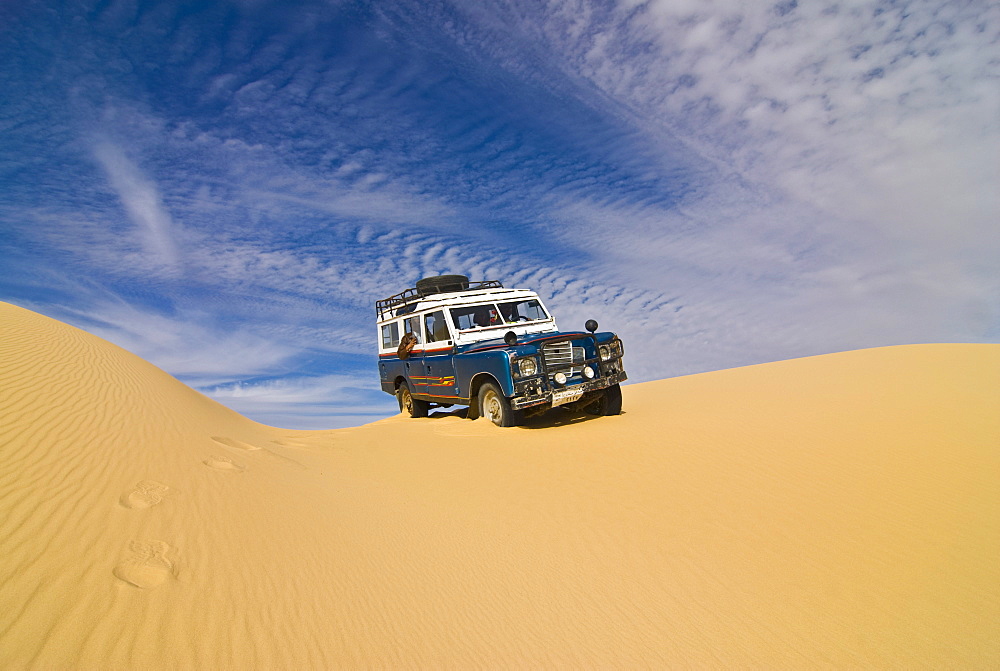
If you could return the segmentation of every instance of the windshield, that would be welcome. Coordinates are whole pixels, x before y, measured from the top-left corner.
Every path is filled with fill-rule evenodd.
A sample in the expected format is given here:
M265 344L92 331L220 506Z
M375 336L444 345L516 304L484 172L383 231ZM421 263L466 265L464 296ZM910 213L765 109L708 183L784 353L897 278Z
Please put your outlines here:
M518 324L547 319L548 317L538 300L534 299L520 300L497 304L485 304L452 308L450 312L455 326L460 330L470 330Z
M509 323L527 322L547 319L548 317L538 300L534 299L528 299L526 300L507 302L499 304L500 311L504 318Z

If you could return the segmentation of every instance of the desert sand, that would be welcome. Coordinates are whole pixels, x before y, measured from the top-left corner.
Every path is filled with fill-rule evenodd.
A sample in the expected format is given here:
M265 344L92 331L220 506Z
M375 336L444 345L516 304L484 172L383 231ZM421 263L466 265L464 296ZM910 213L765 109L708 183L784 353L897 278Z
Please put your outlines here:
M848 352L627 386L623 416L593 419L560 411L513 430L444 413L420 421L398 416L353 429L304 432L265 427L221 406L132 354L87 333L15 306L0 303L0 666L6 669L171 668L482 668L813 667L996 668L1000 660L1000 345L918 345Z

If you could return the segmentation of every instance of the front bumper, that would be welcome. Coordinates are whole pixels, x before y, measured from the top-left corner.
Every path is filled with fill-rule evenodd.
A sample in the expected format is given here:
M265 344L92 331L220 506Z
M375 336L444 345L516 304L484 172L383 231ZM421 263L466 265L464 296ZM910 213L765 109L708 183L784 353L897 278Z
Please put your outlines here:
M590 394L627 380L627 376L623 370L597 378L555 389L541 389L541 380L537 379L526 383L519 383L516 388L524 391L509 399L514 411L553 403L554 392L568 391L581 392L578 397L563 401L563 403L576 402ZM530 382L538 383L532 386Z

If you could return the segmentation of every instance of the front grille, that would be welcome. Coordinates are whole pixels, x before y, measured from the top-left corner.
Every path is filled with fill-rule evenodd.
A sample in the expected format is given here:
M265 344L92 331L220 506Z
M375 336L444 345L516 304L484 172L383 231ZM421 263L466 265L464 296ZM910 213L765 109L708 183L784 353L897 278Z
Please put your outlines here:
M573 347L571 342L564 342L549 343L543 347L543 354L547 370L554 371L562 370L569 375L577 373L585 358L584 347Z
M573 357L572 346L570 342L558 342L545 345L543 349L543 354L546 365L550 369L554 367L571 365L573 362Z

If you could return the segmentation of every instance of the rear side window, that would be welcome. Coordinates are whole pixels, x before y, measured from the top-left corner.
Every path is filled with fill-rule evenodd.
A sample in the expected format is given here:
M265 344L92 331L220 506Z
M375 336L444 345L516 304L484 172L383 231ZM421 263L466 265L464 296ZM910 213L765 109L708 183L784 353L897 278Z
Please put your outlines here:
M445 318L443 311L435 311L424 316L424 324L428 342L433 342L447 340L450 338L449 330Z
M412 333L416 338L417 343L419 344L423 343L422 333L420 325L420 317L414 316L404 320L404 333Z
M398 322L393 322L388 324L382 325L381 329L382 339L382 348L386 348L397 347L399 343L399 327Z

